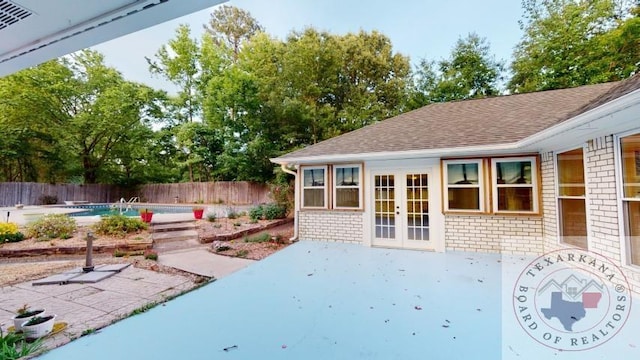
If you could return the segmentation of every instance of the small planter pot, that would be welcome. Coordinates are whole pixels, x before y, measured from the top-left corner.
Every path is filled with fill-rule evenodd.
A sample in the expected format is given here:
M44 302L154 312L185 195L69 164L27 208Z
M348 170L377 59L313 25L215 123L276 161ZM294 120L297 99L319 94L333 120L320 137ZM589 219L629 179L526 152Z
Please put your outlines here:
M154 212L146 212L144 213L140 213L141 218L143 222L150 223L152 219L153 213Z
M37 310L28 311L27 313L23 314L19 314L13 317L12 319L14 323L14 327L16 332L23 331L22 326L22 324L28 321L32 318L36 316L44 316L46 310L42 309L35 309Z
M37 339L46 336L52 332L55 319L57 315L47 315L40 318L36 317L22 324L22 330L25 335L25 338L30 339ZM33 321L37 319L42 321L31 325L26 324Z
M202 219L203 217L204 209L193 209L194 218L197 219Z

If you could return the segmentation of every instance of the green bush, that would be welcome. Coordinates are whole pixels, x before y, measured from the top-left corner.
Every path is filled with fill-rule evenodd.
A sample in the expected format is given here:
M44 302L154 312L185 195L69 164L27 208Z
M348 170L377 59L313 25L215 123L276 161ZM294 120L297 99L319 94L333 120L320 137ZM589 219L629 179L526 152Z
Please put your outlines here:
M77 227L75 219L65 214L49 214L27 225L27 236L39 240L46 240L58 238L64 239L71 238Z
M206 217L209 222L215 222L217 219L217 215L214 213L207 213Z
M0 359L7 360L15 360L32 354L40 350L43 346L42 339L38 339L31 343L27 342L23 333L19 333L9 332L5 334L0 326Z
M128 217L123 215L113 215L111 216L103 217L99 222L93 225L93 229L97 234L104 235L122 237L126 236L127 234L139 232L148 228L148 224L143 222L137 218Z
M271 235L268 233L263 233L261 234L244 238L244 242L251 243L260 243L267 242L271 240Z
M20 232L17 224L10 222L5 223L0 223L0 243L14 242L18 242L24 240L24 235Z
M262 219L264 215L264 210L262 206L258 206L251 208L249 211L249 216L252 221L256 221Z
M158 259L158 254L156 251L150 250L148 250L144 252L144 258L147 259L157 261Z
M240 215L237 211L237 210L233 208L229 208L227 212L227 218L230 219L236 219L241 216Z
M286 215L286 208L283 206L276 204L269 204L264 207L264 218L267 220L280 219L285 217Z

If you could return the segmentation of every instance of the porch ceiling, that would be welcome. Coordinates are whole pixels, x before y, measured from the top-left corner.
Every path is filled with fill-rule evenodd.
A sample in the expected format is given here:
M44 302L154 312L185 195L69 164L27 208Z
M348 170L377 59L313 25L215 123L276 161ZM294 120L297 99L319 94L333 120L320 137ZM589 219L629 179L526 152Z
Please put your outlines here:
M30 66L82 49L188 14L222 3L224 0L63 0L50 1L33 0L0 0L0 76L4 76Z

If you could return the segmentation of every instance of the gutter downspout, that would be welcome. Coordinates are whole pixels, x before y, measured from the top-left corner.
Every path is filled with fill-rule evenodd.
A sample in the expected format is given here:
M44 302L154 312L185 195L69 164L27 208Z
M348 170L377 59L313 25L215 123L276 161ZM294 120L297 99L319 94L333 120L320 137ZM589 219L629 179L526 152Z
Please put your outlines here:
M294 171L287 168L287 164L283 163L281 165L281 170L286 173L294 176L294 232L293 237L289 239L292 243L298 241L299 229L298 219L299 217L299 205L297 200L298 198L298 181L297 177L298 173Z

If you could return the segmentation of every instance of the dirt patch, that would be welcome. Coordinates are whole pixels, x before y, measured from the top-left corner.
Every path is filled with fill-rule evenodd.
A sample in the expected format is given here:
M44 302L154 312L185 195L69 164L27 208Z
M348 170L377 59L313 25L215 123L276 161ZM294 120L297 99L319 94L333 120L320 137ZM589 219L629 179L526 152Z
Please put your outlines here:
M226 241L214 241L211 246L210 251L218 254L227 256L238 257L255 260L260 260L282 249L290 244L290 239L294 234L293 223L291 222L269 229L258 232L252 235L248 235L244 237ZM261 234L269 234L269 240L262 242L249 242L253 239L262 239Z
M243 216L235 219L222 218L212 222L205 220L201 220L197 221L197 227L199 238L201 243L211 243L215 241L228 241L240 238L287 224L292 223L293 219L289 218L285 219L265 220L253 221L247 216Z

